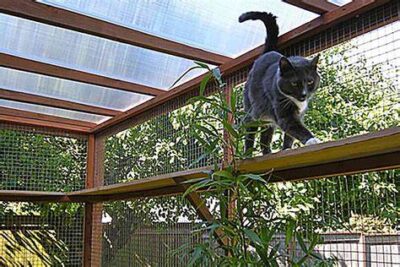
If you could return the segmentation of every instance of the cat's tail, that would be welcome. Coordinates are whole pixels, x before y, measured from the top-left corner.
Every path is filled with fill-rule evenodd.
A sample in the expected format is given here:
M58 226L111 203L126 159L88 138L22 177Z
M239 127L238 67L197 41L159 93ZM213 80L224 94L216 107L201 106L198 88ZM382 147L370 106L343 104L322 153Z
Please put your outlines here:
M271 51L277 51L277 45L279 32L279 28L276 20L276 16L270 13L264 12L249 12L242 14L239 18L239 22L241 23L248 20L261 20L264 24L266 28L267 36L265 42L264 53Z

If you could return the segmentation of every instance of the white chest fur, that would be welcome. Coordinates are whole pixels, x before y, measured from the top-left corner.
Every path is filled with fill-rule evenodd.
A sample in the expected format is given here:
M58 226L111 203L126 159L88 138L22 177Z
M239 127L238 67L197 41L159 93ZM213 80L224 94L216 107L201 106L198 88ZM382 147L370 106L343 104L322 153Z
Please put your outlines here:
M299 109L299 113L301 113L301 114L305 112L307 108L308 104L308 100L300 101L295 98L294 98L290 96L286 96L292 101L294 102L292 103L296 103L295 104Z

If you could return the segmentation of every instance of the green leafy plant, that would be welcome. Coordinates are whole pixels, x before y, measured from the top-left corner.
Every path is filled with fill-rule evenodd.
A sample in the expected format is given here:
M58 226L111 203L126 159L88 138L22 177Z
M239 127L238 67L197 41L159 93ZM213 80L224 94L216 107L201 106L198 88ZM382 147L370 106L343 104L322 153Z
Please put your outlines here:
M244 138L250 125L245 123L242 119L245 114L238 107L238 91L233 90L229 100L224 93L225 86L218 69L211 70L206 67L209 72L201 83L199 96L192 98L189 103L194 107L192 114L191 127L191 133L202 146L205 152L200 158L210 157L223 158L225 151L230 151L231 155L223 164L216 164L213 172L209 173L207 178L197 181L188 188L184 195L200 191L206 191L208 195L217 198L221 209L220 215L216 214L214 222L205 224L198 230L208 232L210 238L206 243L195 245L192 251L189 265L195 265L210 264L214 266L276 266L285 261L290 262L292 266L303 266L308 263L316 264L329 263L320 256L314 250L319 241L319 237L312 233L306 233L297 222L296 218L285 214L281 216L273 203L277 203L276 194L268 183L271 172L262 174L246 173L241 173L237 162L246 158L250 155L241 148ZM210 96L205 95L207 83L211 81L215 82L219 90L214 94ZM287 252L287 247L293 243L300 244L301 256ZM277 240L277 236L284 232L285 239L281 242ZM228 215L224 211L228 206L232 206ZM262 122L253 122L251 126L257 125ZM206 114L204 110L214 110Z

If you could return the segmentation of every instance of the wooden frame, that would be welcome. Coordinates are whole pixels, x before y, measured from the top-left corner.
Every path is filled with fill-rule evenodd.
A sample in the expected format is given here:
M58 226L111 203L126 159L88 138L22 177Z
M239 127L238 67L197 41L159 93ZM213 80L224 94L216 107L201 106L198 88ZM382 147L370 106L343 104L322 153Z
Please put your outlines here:
M313 179L366 172L400 168L400 126L373 133L370 133L345 139L280 152L243 161L239 163L239 168L242 172L263 173L273 171L271 176L266 177L269 182L290 181L301 179ZM68 193L11 191L0 191L0 200L16 200L31 197L32 201L43 201L40 196L46 197L47 201L63 202L99 202L111 200L134 198L150 196L172 195L182 193L190 181L205 177L212 170L211 166L183 171L141 179L119 184L103 186L101 180L88 184L87 189ZM92 165L88 164L88 177L92 176L91 172L96 171L95 176L102 177L100 164L102 153L94 152L89 148L88 163L93 161L91 154L96 154L96 166L94 171Z
M156 96L164 94L167 91L147 86L129 82L94 74L59 66L54 65L42 62L6 54L4 53L0 53L0 66L23 71L35 73L58 78L79 82L95 85L118 90L149 95Z
M199 86L204 76L200 76L167 92L157 89L102 76L0 53L0 66L121 90L151 95L155 98L126 112L121 113L111 110L24 93L11 92L5 89L0 89L0 97L11 100L69 109L102 115L115 116L101 125L36 113L5 108L0 108L0 121L46 127L88 134L87 179L85 189L70 193L26 191L0 190L0 200L11 201L56 202L85 202L84 252L83 266L100 266L99 251L101 247L101 218L102 204L98 202L151 196L150 197L181 194L187 187L190 180L205 177L211 169L207 167L198 169L167 174L119 184L103 186L103 175L104 138L130 119L183 94ZM400 128L396 127L378 132L327 143L291 150L243 161L239 164L241 172L255 172L262 173L273 170L272 175L265 178L270 182L291 181L302 179L312 179L380 170L400 168ZM165 53L215 64L222 64L221 69L225 76L252 64L262 51L261 46L233 60L226 57L146 34L69 11L36 3L29 0L1 0L0 5L0 12L92 35L146 48ZM285 1L323 15L279 37L279 48L284 48L325 30L334 25L390 1L388 0L356 0L342 7L333 7L316 0L287 0ZM210 212L205 206L198 193L189 195L189 199L204 220L210 221L213 219Z
M307 23L298 27L279 37L278 42L280 48L282 49L294 43L299 42L313 35L321 32L332 26L357 15L365 12L375 7L389 2L389 0L354 0L348 4L326 13ZM108 132L104 134L109 134L115 128L122 129L118 127L131 118L137 116L154 107L162 104L199 86L206 74L204 74L174 88L167 93L154 98L119 115L96 126L92 131L93 133ZM263 51L263 46L260 46L220 66L220 69L224 76L231 74L240 69L251 65L254 61Z
M96 124L89 122L71 119L55 116L38 113L9 108L0 107L0 120L14 123L19 124L32 125L41 126L69 131L78 132L88 133L90 129L94 127Z
M255 173L263 173L273 171L271 177L267 177L270 182L289 181L301 179L313 179L372 171L400 168L400 126L373 133L370 133L345 139L280 152L243 161L239 163L239 170L244 173L250 172ZM206 177L211 170L211 166L202 168L166 174L114 185L103 186L101 180L93 183L89 182L86 189L68 193L45 193L41 194L49 201L92 202L152 196L168 195L182 193L185 189L187 182ZM0 200L5 197L9 200L13 198L18 199L29 197L39 200L40 193L34 192L30 193L22 191L0 191ZM102 162L97 152L89 151L89 160L95 152L97 156L95 170L91 170L93 165L88 164L88 177L91 177L93 171L99 172L102 178L100 162Z
M152 95L157 97L127 111L120 113L112 118L98 125L91 127L90 133L110 132L130 119L154 107L196 88L200 83L204 75L191 80L167 92L159 89L110 78L103 76L70 69L45 63L0 53L0 66L12 68L70 80L102 86L115 89ZM122 33L109 31L114 27L126 29L126 28L61 9L36 3L29 0L5 0L0 2L0 11L9 14L57 26L88 33L114 40L114 34L118 36ZM315 19L279 37L279 47L283 49L288 46L327 29L335 24L367 11L375 7L386 3L391 0L355 0L348 4L327 12ZM261 46L233 60L227 61L221 67L222 72L226 76L252 63L262 51L263 47ZM36 126L40 126L40 119L24 118L24 123ZM10 122L14 120L8 116L0 116L0 120ZM66 129L60 124L51 124L52 128ZM49 123L44 121L41 126L48 127ZM90 23L86 32L84 22ZM95 28L105 22L103 29ZM142 39L143 45L147 44L148 39ZM87 129L74 129L85 133ZM104 32L113 35L108 37ZM308 0L313 3L318 0Z
M239 164L239 169L244 173L264 173L273 170L273 181L280 181L284 179L288 181L307 178L317 178L379 170L392 169L400 167L400 127L397 127L375 132L349 138L291 150L282 151L277 153L246 160ZM143 192L150 190L160 189L166 187L174 186L177 178L182 182L204 177L212 170L207 167L163 175L133 181L125 183L99 187L91 189L74 192L69 196L91 196L98 197L101 195L119 195L130 194L134 192ZM310 173L303 171L300 177L298 171L307 169L311 167ZM328 166L329 168L319 168L318 166ZM386 158L386 161L378 161ZM366 161L371 164L365 165Z
M309 11L319 14L323 14L327 12L333 11L335 9L339 7L339 6L327 1L328 0L283 0L283 2L290 4Z
M37 3L31 0L2 0L0 3L0 12L19 17L71 30L103 38L160 52L176 56L212 64L217 65L227 62L231 58L214 53L169 40L148 34L91 17L63 9L43 4Z
M50 97L37 95L28 93L15 91L6 89L0 89L0 99L4 99L26 103L35 104L50 107L61 108L69 110L77 111L100 115L113 117L121 113L120 111L105 108L84 104L59 99Z
M97 256L101 254L102 240L102 203L85 202L84 223L84 246L83 265L84 267L101 266L101 259ZM103 177L97 170L102 169L104 148L104 140L96 138L92 133L88 138L87 162L86 175L86 181L85 188L89 189L103 184Z

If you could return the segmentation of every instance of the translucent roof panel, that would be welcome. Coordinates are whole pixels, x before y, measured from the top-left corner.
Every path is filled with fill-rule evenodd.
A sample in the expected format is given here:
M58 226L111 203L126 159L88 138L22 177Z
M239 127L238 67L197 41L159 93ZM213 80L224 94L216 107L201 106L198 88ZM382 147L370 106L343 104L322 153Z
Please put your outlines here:
M89 114L81 112L73 111L66 110L57 108L53 108L39 105L23 103L12 101L0 99L0 106L3 107L16 109L26 111L45 114L48 115L52 115L72 119L86 121L96 123L100 123L110 118L110 117Z
M111 77L163 89L169 89L180 75L195 64L190 60L181 58L145 49L108 40L101 38L35 22L3 14L0 14L0 52L79 70ZM194 71L185 77L185 81L198 75L203 71Z
M112 109L124 111L152 98L151 96L133 93L77 82L21 71L0 67L0 88L21 92L50 97L69 101Z
M40 2L68 9L77 12L158 36L228 56L235 57L263 43L265 36L265 29L260 22L238 24L238 17L243 13L249 11L268 11L278 16L278 22L281 28L281 33L286 32L316 17L317 15L278 0L243 0L227 1L205 0L155 1L120 0L107 1L103 0L38 0Z
M351 0L329 0L327 1L337 5L342 6L351 2L353 1Z

